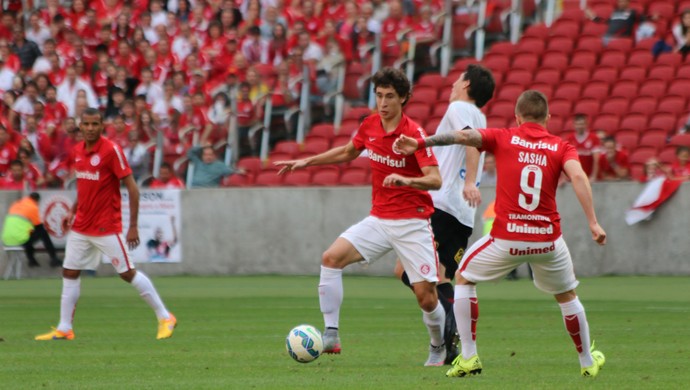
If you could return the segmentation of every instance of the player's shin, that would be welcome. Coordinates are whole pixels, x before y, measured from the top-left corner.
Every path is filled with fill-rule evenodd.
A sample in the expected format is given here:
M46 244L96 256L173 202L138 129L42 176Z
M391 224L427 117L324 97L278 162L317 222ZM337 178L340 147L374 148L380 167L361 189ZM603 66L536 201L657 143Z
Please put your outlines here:
M63 278L63 285L61 298L60 315L60 321L57 329L62 332L67 332L72 329L72 324L77 302L80 295L80 278L74 279Z
M167 319L171 316L170 315L151 281L146 275L139 271L138 270L131 283L138 291L140 295L149 305L155 312L158 320Z
M426 326L430 336L430 343L434 346L440 346L444 344L445 311L443 307L439 302L434 310L430 312L423 311L423 320Z
M339 324L339 314L343 299L342 269L338 269L321 266L320 280L318 288L319 294L320 309L323 314L326 328L338 328Z
M578 352L581 367L589 367L594 365L590 351L590 343L589 330L584 307L576 296L574 300L564 303L559 304L561 309L566 329L570 335L575 345Z
M468 359L477 354L476 339L476 328L479 312L475 285L455 285L455 292L454 313L460 339L461 343L461 350L463 359Z

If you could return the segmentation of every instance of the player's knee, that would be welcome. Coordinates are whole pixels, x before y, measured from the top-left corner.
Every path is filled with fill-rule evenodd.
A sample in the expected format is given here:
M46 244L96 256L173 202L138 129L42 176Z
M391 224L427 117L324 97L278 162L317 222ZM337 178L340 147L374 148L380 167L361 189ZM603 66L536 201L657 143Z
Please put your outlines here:
M414 286L415 294L417 298L420 308L428 312L435 310L438 304L438 297L436 293L435 285L431 283L416 283Z
M136 270L132 269L129 270L119 274L120 278L125 281L129 283L131 283L136 274Z
M80 271L78 270L67 269L63 268L62 274L64 279L78 279L80 275Z
M329 249L325 251L322 255L322 265L326 267L333 268L343 268L344 261L342 256L335 252Z

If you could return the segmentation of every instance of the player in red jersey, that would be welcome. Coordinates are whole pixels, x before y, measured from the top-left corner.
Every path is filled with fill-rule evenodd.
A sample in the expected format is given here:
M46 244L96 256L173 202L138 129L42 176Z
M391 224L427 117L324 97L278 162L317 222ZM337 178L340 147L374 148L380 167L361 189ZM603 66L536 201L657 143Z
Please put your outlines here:
M392 250L396 252L411 282L431 338L430 355L425 365L442 365L446 355L443 336L445 319L445 312L438 300L435 285L438 280L437 261L429 219L434 209L428 190L441 188L441 179L436 160L431 149L421 150L411 156L403 156L394 152L392 148L394 140L401 134L409 136L425 136L424 130L402 112L402 106L410 97L410 83L402 71L392 68L383 68L372 77L378 113L367 117L360 126L355 137L348 144L302 160L279 161L274 164L282 167L280 174L311 166L349 162L357 158L366 148L372 171L372 208L369 216L345 231L323 254L319 287L320 307L325 320L324 353L339 353L341 349L338 331L340 311L343 297L342 270L347 266L358 261L373 262Z
M573 126L576 132L569 136L567 140L570 144L576 148L583 169L591 181L597 180L599 173L599 163L601 151L601 143L599 137L593 132L588 129L587 115L583 114L575 114L573 118Z
M396 150L408 154L422 147L462 144L479 148L495 155L498 175L495 206L496 218L490 233L478 241L465 253L456 276L454 311L462 345L462 352L446 375L460 377L481 373L482 367L476 351L476 322L479 315L475 283L501 280L521 263L528 262L532 267L535 287L554 295L560 306L566 328L577 348L582 376L596 376L605 362L604 355L590 347L589 330L584 309L574 290L577 285L571 257L561 233L559 216L556 203L556 192L560 175L564 172L572 181L573 188L587 218L593 239L602 246L606 241L606 234L597 221L589 181L578 159L577 152L573 146L548 132L545 127L549 117L546 97L538 91L531 90L523 93L518 99L515 110L518 127L509 129L492 129L456 131L416 140L402 135L395 145Z
M77 180L77 198L68 217L65 221L66 228L72 227L67 239L65 258L63 265L63 286L60 311L60 322L57 328L48 333L36 336L35 340L73 340L72 321L80 291L80 275L82 269L96 269L103 255L107 256L122 279L130 283L138 290L140 295L154 310L159 322L157 339L171 338L177 320L165 307L150 279L144 274L134 269L130 251L139 244L138 221L139 191L120 146L103 137L103 116L97 109L86 109L81 116L80 128L85 140L76 145L70 158L70 164L74 170ZM130 209L130 222L125 244L122 233L120 182L124 183L128 193Z

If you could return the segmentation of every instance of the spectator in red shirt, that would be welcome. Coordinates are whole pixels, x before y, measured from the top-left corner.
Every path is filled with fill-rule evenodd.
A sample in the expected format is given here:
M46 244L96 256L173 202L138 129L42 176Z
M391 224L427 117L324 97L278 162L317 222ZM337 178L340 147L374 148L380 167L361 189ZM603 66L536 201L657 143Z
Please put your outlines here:
M0 39L9 40L12 38L12 30L16 22L16 13L12 11L4 11L0 20Z
M154 178L150 183L149 188L154 189L184 189L185 185L183 181L175 175L175 173L172 167L169 163L165 162L161 164L158 178Z
M573 118L573 126L576 133L568 137L567 141L577 149L579 159L584 170L590 178L590 181L595 181L599 174L599 159L601 143L595 133L590 131L588 125L587 116L583 114L575 114Z
M604 151L599 158L599 180L610 181L629 180L629 170L628 153L623 148L618 147L614 137L609 136L603 139L603 147Z
M32 161L34 151L24 148L20 148L18 152L18 160L22 162L24 170L24 176L30 183L34 183L36 187L43 187L45 183L45 179L41 171L37 165Z
M113 117L112 125L107 127L106 132L106 138L112 141L123 149L127 149L130 145L129 134L128 136L129 131L126 127L123 116L119 114Z
M4 176L7 172L9 168L10 162L16 158L17 153L17 149L15 145L10 142L10 135L8 131L5 127L0 125L0 176Z
M19 160L14 160L10 162L9 174L2 179L0 179L0 189L5 190L17 190L22 191L26 189L35 189L35 184L26 178L24 174L24 167L23 163Z
M250 85L246 82L242 82L239 87L239 92L236 105L237 109L236 115L237 115L240 149L240 156L247 156L252 155L255 150L255 142L249 138L249 130L257 122L257 108L252 101L250 97Z
M676 160L671 164L670 169L670 178L677 180L690 180L690 148L686 146L678 146L676 149Z
M389 16L383 21L382 28L382 32L381 40L383 55L391 60L394 60L401 56L404 52L402 46L398 40L397 35L400 32L411 27L411 22L403 13L402 3L397 0L389 2Z

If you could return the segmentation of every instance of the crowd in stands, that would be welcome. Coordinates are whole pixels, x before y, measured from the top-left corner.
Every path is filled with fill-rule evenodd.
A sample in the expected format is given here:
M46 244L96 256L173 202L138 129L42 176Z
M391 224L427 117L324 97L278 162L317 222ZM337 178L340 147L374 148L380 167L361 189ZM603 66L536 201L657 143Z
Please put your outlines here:
M161 187L185 186L172 163L186 157L197 165L190 187L218 186L233 171L217 158L227 136L230 114L237 116L240 157L257 156L260 132L250 130L263 119L265 99L271 99L275 116L271 128L278 138L293 138L294 123L281 123L282 113L300 104L301 76L306 68L310 83L309 98L314 106L324 105L323 97L334 89L338 66L343 63L365 69L371 64L369 45L380 32L384 65L390 65L406 53L406 43L400 41L400 33L409 30L423 47L439 39L444 0L73 0L68 7L59 0L46 0L44 8L21 10L21 2L10 2L0 17L0 188L60 188L70 177L68 158L72 147L81 140L77 125L81 112L91 106L102 110L106 125L106 135L122 147L138 180L150 176L154 141L162 133L164 161L159 177L149 183ZM686 10L673 2L637 0L603 0L588 2L591 7L583 11L569 7L580 1L563 0L564 13L547 35L574 21L578 31L600 34L602 45L620 48L616 41L631 39L636 50L644 48L658 57L673 52L684 56L690 52L690 1ZM601 130L591 114L578 117L574 110L567 113L574 119L558 118L554 127L578 146L584 163L595 180L644 179L649 171L625 162L634 150L610 129ZM489 1L487 29L506 35L510 1ZM650 165L656 161L660 172L676 177L687 177L666 158L660 165L656 153L649 156ZM486 110L491 125L506 94L500 88ZM472 3L455 1L455 21L477 11ZM524 1L528 24L544 2ZM525 40L541 40L542 50L548 40L535 33L539 26L525 30ZM505 70L491 66L495 49L484 61L504 84ZM543 66L531 70L535 84L546 60L539 59ZM677 161L688 170L684 152L679 148ZM327 104L317 121L330 119ZM423 72L431 58L417 58ZM236 99L236 112L230 113L230 98ZM546 94L550 97L558 85L552 84ZM544 52L525 51L539 57ZM518 66L511 71L531 71ZM458 78L460 68L448 78ZM687 123L679 131L684 132L690 127ZM671 136L676 129L666 129Z

